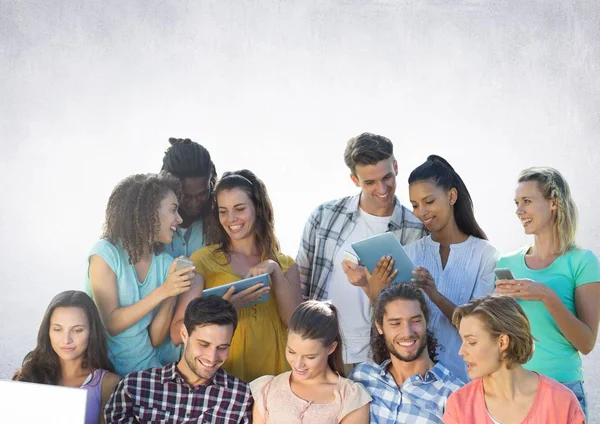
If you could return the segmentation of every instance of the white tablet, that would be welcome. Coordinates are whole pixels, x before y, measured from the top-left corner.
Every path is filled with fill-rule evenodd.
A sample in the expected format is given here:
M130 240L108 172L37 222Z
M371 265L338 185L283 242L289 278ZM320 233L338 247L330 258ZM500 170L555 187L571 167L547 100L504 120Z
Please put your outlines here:
M0 380L0 396L2 408L0 421L6 423L33 423L56 424L81 424L85 422L87 389L76 388L16 381L10 381Z
M387 232L353 243L352 247L371 274L381 258L388 255L394 260L394 269L399 270L396 276L393 280L394 283L403 282L410 283L413 277L412 272L415 266L393 233Z

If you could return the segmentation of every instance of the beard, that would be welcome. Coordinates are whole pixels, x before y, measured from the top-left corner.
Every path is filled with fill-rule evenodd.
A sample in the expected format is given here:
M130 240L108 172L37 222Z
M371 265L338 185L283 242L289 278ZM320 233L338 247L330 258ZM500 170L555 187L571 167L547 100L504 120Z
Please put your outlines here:
M206 380L210 380L216 373L221 366L216 366L212 372L199 367L196 360L197 358L191 355L184 351L184 359L187 365L192 372L198 377Z
M384 337L386 346L390 354L394 356L401 361L406 362L411 362L421 357L424 351L427 346L427 336L426 334L421 337L417 339L418 347L414 354L406 356L401 355L396 349L395 345L393 340L389 340L384 333L383 336Z

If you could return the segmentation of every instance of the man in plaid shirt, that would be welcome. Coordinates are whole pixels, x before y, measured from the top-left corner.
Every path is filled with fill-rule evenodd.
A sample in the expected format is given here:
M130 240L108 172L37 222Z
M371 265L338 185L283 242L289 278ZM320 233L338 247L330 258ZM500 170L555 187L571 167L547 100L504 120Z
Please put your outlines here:
M120 381L108 401L104 411L106 423L203 423L222 424L251 423L252 399L250 390L247 384L225 372L221 367L227 359L231 342L237 323L237 312L231 303L219 297L212 296L193 300L186 308L183 325L181 331L184 347L183 355L179 363L172 363L160 368L154 368L129 374Z
M411 283L388 284L381 292L374 307L373 331L380 335L370 341L374 362L361 363L350 373L349 378L362 384L372 397L370 409L370 423L387 424L397 423L416 424L441 423L449 395L462 386L463 382L456 377L440 362L435 363L436 341L431 331L427 330L429 314L423 293Z
M349 140L344 154L345 162L351 172L350 179L362 190L359 194L322 204L315 209L306 223L296 261L300 272L303 299L330 300L339 310L341 327L344 338L344 361L348 367L368 359L371 307L370 300L359 286L367 284L365 268L345 259L345 251L353 253L351 243L388 231L393 231L403 245L427 235L424 226L395 196L398 167L393 154L393 144L385 137L369 133L364 133Z

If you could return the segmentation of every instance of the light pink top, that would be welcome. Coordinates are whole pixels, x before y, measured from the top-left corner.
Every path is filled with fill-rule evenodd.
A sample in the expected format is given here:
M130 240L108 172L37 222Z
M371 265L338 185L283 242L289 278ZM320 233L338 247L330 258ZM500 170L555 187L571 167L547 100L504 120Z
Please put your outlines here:
M328 404L317 404L303 400L292 392L289 382L291 371L275 376L263 376L251 382L250 387L257 407L267 424L274 423L299 424L304 423L337 424L348 414L371 402L371 398L362 385L340 376L337 385L334 390L335 400Z
M532 405L522 424L580 424L585 422L585 417L573 392L563 385L548 377L540 375L538 388ZM493 422L487 410L482 378L478 378L452 393L448 399L443 419L444 424L492 424Z

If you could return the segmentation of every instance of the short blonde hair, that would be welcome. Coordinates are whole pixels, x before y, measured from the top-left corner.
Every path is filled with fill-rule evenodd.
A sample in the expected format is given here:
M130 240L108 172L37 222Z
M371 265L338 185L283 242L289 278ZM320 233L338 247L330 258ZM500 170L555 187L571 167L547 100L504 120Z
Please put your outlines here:
M509 339L509 344L502 358L509 370L516 364L524 364L530 360L533 354L534 344L529 321L524 311L515 299L507 296L489 295L484 297L476 298L465 304L456 308L453 314L452 321L455 327L459 329L462 319L468 316L475 316L479 318L493 338L497 338L501 335L507 335Z
M575 246L575 240L578 223L578 213L577 208L572 198L568 183L559 171L551 167L531 167L521 171L518 178L518 182L536 181L540 190L545 198L549 200L556 199L557 203L557 212L553 227L554 240L557 245L561 255Z

